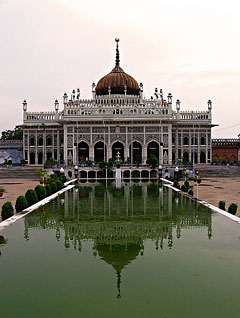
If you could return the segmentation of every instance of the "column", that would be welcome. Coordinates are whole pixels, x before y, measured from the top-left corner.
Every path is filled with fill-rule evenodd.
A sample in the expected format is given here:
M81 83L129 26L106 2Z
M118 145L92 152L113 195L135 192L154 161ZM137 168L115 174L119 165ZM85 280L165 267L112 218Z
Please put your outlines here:
M168 126L168 162L171 166L172 162L172 126L170 123Z
M63 158L66 164L67 164L67 126L64 125L64 146L63 153L64 157Z

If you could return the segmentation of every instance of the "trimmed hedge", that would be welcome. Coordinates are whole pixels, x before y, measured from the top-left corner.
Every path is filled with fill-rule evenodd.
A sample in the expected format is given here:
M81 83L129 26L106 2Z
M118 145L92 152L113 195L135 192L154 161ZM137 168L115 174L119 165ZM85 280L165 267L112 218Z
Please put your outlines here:
M22 211L28 207L28 203L25 197L23 196L19 196L16 201L15 208L17 213Z
M191 188L188 192L189 195L193 196L193 190Z
M13 216L14 209L13 208L12 203L8 201L9 202L5 202L2 207L2 221L3 221L11 217L12 216Z
M62 189L63 187L63 186L62 182L58 179L56 181L57 189L58 191Z
M38 202L39 201L45 198L47 194L46 191L45 187L40 185L37 185L35 188L36 193L38 198Z
M181 187L181 191L186 192L188 192L188 189L184 183Z
M236 203L232 203L229 207L228 210L228 212L234 215L236 214L238 206Z
M52 179L49 183L50 189L51 194L52 194L56 193L58 189L57 190L57 185L55 181L53 180Z
M30 189L28 190L27 191L25 195L26 201L27 199L28 206L30 206L38 202L38 198L35 190Z
M46 184L45 186L46 192L46 196L50 196L51 194L51 189L49 184Z
M219 208L225 211L225 205L226 205L225 201L219 201Z

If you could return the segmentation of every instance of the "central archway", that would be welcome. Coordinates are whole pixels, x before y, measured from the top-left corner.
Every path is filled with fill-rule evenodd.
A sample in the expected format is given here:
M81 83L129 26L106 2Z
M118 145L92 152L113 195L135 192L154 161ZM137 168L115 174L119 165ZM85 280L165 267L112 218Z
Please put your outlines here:
M159 162L159 144L157 142L153 141L149 143L147 147L147 157L148 159L150 155L154 155L158 160Z
M89 160L89 147L87 143L85 142L80 142L78 145L78 158L80 162L82 161L86 161L88 157Z
M94 147L94 161L96 162L105 161L103 160L107 161L106 149L106 145L104 150L104 143L100 141L96 143Z
M112 158L116 160L116 158L119 151L120 160L124 161L124 147L122 143L118 141L114 143L113 142L112 149Z
M140 164L142 163L142 146L139 142L135 141L130 145L129 149L130 161L131 163Z

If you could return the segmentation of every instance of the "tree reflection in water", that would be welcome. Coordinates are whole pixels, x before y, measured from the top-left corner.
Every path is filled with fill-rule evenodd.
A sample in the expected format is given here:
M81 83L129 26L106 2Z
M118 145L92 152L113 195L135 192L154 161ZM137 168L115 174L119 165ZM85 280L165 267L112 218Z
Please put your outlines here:
M170 250L174 245L174 232L176 239L181 239L181 229L206 228L209 239L212 235L212 221L211 212L188 198L180 195L171 189L157 183L145 184L127 184L116 190L114 183L106 184L98 184L89 186L80 186L68 192L46 206L25 217L25 238L29 239L28 229L52 229L56 231L56 240L62 242L61 238L64 234L64 244L66 249L73 248L81 253L83 241L89 240L93 241L93 255L100 258L115 269L117 277L118 298L120 298L121 271L140 255L144 255L144 242L148 241L153 243L156 250L163 249L165 244Z

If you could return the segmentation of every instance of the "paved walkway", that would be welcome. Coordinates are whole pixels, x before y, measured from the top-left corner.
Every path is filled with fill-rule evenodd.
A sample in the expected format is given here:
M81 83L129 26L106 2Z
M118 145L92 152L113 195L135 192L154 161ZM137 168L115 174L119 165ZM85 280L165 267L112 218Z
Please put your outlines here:
M218 207L219 200L222 200L226 202L226 211L231 203L238 203L238 209L236 215L240 217L240 177L237 178L203 178L201 183L198 188L198 198L214 205ZM194 186L194 196L197 197L197 187L195 182L193 182Z
M28 189L34 189L37 184L38 186L39 182L40 181L35 180L25 179L0 179L0 188L4 188L6 191L0 199L0 218L1 216L2 205L6 202L9 201L14 205L18 196L22 195L26 195L25 194Z

